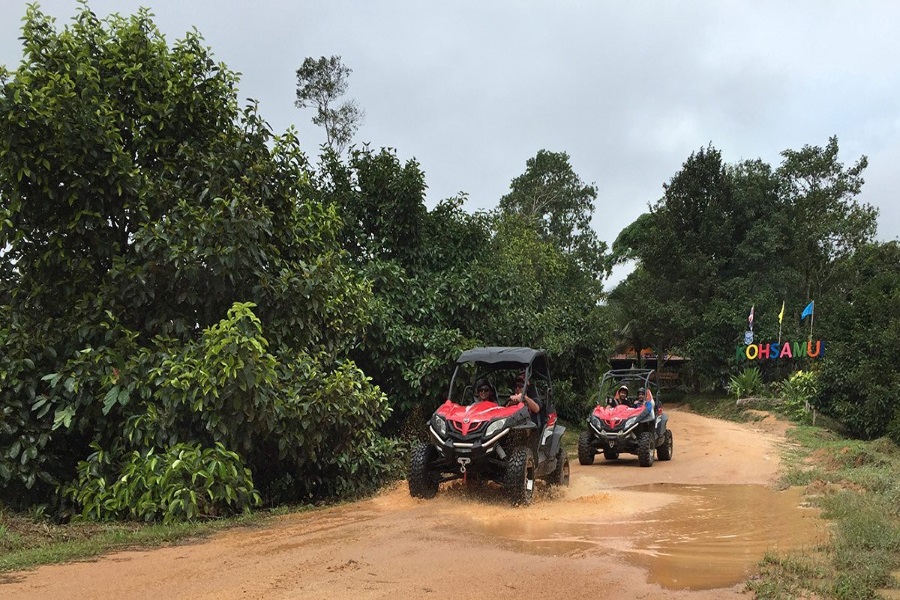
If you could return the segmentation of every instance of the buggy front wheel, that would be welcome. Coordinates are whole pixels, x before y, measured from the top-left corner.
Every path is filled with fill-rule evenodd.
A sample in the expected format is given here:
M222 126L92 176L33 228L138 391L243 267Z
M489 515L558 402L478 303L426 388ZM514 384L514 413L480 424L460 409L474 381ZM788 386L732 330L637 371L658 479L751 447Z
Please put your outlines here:
M578 446L578 453L579 463L582 465L589 465L593 464L596 452L593 443L593 437L590 431L584 431L579 435Z
M653 443L653 436L651 432L645 431L637 435L637 451L640 467L652 467L654 460L654 454L656 449Z
M535 462L531 449L526 446L519 446L513 450L509 457L504 481L509 500L515 505L530 505L533 499Z
M422 442L414 449L411 457L408 478L409 492L412 497L427 499L434 498L438 491L439 482L430 466L437 457L438 451L432 444Z

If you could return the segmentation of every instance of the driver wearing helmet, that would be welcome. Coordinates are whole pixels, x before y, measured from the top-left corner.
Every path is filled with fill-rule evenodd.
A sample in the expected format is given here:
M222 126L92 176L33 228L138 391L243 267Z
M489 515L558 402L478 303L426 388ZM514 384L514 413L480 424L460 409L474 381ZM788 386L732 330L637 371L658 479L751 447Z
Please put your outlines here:
M616 406L624 404L627 404L628 388L626 385L621 385L617 390L614 396L608 403L611 406Z

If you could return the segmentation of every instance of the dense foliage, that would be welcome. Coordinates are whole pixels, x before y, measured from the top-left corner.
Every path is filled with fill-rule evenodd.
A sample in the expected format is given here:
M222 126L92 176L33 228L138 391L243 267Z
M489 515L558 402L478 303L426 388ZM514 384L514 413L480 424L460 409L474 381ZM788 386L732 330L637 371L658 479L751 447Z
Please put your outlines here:
M754 367L747 367L737 374L731 377L727 387L730 394L738 399L748 398L764 391L764 386L759 369Z
M806 146L799 151L785 150L782 163L776 170L758 160L728 166L712 145L693 153L667 185L663 197L621 233L612 248L615 261L635 260L636 270L610 295L623 332L663 352L678 351L690 357L691 383L696 387L717 387L743 379L738 373L749 365L729 350L742 345L750 307L755 307L754 335L758 341L807 340L811 333L811 318L800 319L800 310L815 299L815 338L827 340L825 359L763 360L755 362L764 381L786 381L782 389L795 405L803 394L801 414L809 406L838 418L855 433L871 437L889 433L900 442L900 411L894 402L900 372L892 362L900 349L898 302L900 263L896 242L880 243L874 241L876 210L857 201L867 160L863 157L847 168L838 159L838 140L832 137L825 147ZM795 381L790 374L799 369L816 369L815 385ZM778 316L783 305L787 307L782 323Z
M887 435L900 444L900 409L896 400L900 384L900 372L896 357L900 355L900 242L868 243L839 265L828 307L834 311L826 323L829 339L828 351L822 366L820 388L816 401L818 408L837 418L855 434L869 438Z
M415 160L402 164L392 150L354 149L345 163L331 151L324 154L317 185L325 202L335 206L343 218L342 244L373 285L374 298L371 323L361 344L350 356L391 396L397 426L407 419L424 420L445 395L454 360L462 349L476 345L520 345L546 348L553 354L554 374L558 381L557 408L571 418L581 418L580 402L595 383L605 359L606 343L603 324L602 287L598 273L586 264L583 251L589 246L599 253L591 264L602 263L604 247L588 234L569 228L564 238L550 234L543 219L526 216L516 209L470 214L461 209L465 198L445 199L430 210L426 209L424 176ZM592 210L594 193L557 199L556 210L568 210L570 222L586 223ZM551 167L573 175L566 155L556 155ZM530 160L527 166L533 179L554 181L552 174L542 178L532 172L539 166Z
M378 483L398 462L392 447L377 431L391 412L384 394L346 357L369 321L370 286L349 262L339 243L340 220L334 209L313 199L304 156L294 135L274 136L252 107L237 108L235 75L214 61L196 33L168 47L146 12L99 21L85 6L71 25L57 32L51 19L30 8L23 31L25 58L17 71L4 76L0 97L0 244L3 251L0 340L0 494L11 502L46 501L55 488L73 480L78 464L98 447L110 461L109 474L125 472L136 456L166 456L180 444L239 453L264 495L272 499L308 498L350 492ZM240 507L214 497L207 514Z
M216 515L222 507L235 511L244 510L261 501L259 494L253 488L250 470L243 465L239 456L218 444L212 448L203 449L198 446L181 443L169 447L163 455L156 455L152 449L142 453L135 450L126 462L107 477L113 459L95 444L94 452L78 465L78 479L64 491L82 508L85 517L101 520L116 518L168 522L193 519L201 515Z

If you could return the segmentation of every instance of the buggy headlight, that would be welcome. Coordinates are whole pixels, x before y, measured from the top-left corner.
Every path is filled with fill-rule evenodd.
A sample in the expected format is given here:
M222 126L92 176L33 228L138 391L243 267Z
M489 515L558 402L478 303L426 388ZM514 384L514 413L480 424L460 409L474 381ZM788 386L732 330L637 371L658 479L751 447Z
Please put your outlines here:
M589 423L599 428L601 425L600 418L593 414L590 416Z
M625 424L624 428L627 429L631 428L636 422L637 421L637 417L630 417L625 423Z
M507 421L507 418L501 418L491 423L487 428L485 432L485 437L491 436L495 434L504 428Z
M442 438L446 437L447 429L447 424L445 419L437 415L435 415L432 420L432 424L436 433Z

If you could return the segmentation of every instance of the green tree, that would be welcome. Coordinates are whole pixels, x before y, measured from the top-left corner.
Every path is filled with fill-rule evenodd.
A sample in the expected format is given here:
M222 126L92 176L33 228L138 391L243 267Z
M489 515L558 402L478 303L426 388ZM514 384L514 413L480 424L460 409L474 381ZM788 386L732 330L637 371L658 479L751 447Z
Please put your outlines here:
M479 344L541 346L553 352L556 377L574 381L579 392L596 380L597 358L603 351L592 326L598 317L602 286L594 274L582 268L577 260L536 231L534 221L514 212L467 214L463 209L464 197L447 199L427 211L424 199L424 177L415 161L400 162L393 151L365 149L352 151L346 161L332 153L324 156L319 186L324 200L337 207L343 218L342 242L373 285L372 322L353 358L390 397L397 427L410 415L418 418L431 411L445 394L454 359L462 349Z
M783 301L788 306L803 305L815 293L820 305L830 294L825 282L838 272L838 265L873 235L875 210L854 200L860 189L864 158L847 170L837 160L837 142L833 137L826 149L805 147L802 151L784 151L785 160L776 172L760 160L725 165L718 150L710 146L694 153L665 187L665 196L619 235L612 248L614 261L636 260L638 268L610 298L620 305L621 326L633 318L658 351L671 344L689 355L700 385L718 385L735 365L725 349L739 343L750 305L757 307L757 336L774 338L778 330L777 316ZM764 375L775 379L783 375L777 364L761 365ZM784 324L784 337L798 334L798 321L788 318Z
M343 228L339 235L343 246L354 258L363 263L371 259L395 260L407 268L416 266L420 260L424 244L423 235L427 214L424 198L426 188L424 175L415 159L402 164L394 151L385 148L377 152L366 147L351 151L346 163L335 152L327 152L323 155L318 188L324 201L336 207L342 219Z
M349 100L336 107L335 105L348 89L348 79L353 70L342 64L340 56L322 57L318 59L307 57L296 71L297 84L295 105L299 108L314 107L316 112L312 119L313 123L325 129L328 148L339 154L347 147L364 118L364 112L354 100Z
M387 466L377 429L390 413L384 397L346 357L367 325L371 289L346 259L338 238L342 226L337 210L316 200L296 137L274 135L252 106L237 108L235 74L214 60L196 32L168 47L145 9L128 18L113 16L101 21L86 6L61 32L37 7L30 7L23 28L25 58L17 71L4 75L0 95L0 248L4 248L0 377L0 446L10 449L0 458L0 493L9 498L46 500L54 486L72 480L78 462L99 446L119 459L182 442L239 451L270 497L315 496L352 489L352 481L378 481Z
M453 362L461 350L476 345L482 339L479 324L491 319L498 303L485 290L482 265L491 264L491 225L486 214L467 214L462 208L464 198L445 199L430 211L426 208L424 176L415 160L401 162L392 150L373 151L365 148L351 152L345 163L335 153L324 155L321 188L324 200L336 206L343 218L342 242L373 286L372 321L352 358L387 392L395 411L392 427L400 427L408 417L423 419L446 393Z
M568 154L541 150L526 162L526 171L511 182L510 192L500 199L498 207L499 212L520 215L526 222L534 224L534 229L545 239L550 241L564 252L575 257L584 268L598 275L603 271L606 244L600 240L590 225L597 196L596 186L585 184L572 168Z
M787 217L791 225L791 256L802 277L807 300L818 296L828 287L835 260L852 254L860 245L873 241L877 225L877 209L856 200L864 182L862 175L868 164L865 155L847 169L838 159L838 139L832 136L825 147L805 145L800 151L788 150L782 152L783 160L777 172L780 182L780 190L786 206Z
M816 301L817 314L822 310L823 319L816 319L820 332L816 336L826 340L827 350L820 367L822 388L817 399L817 408L837 418L855 434L869 438L889 435L895 442L900 443L900 410L897 406L896 395L900 385L900 373L895 360L900 353L900 243L896 241L865 244L835 266L833 280L837 282L820 307L820 300Z
M772 279L764 275L777 274L780 254L786 250L783 213L776 180L768 166L758 161L748 161L732 166L726 165L717 149L709 145L692 154L666 186L664 196L643 215L621 232L613 246L613 257L615 261L637 260L636 270L610 295L623 324L630 322L660 354L677 349L689 355L698 384L722 384L732 358L726 350L739 341L746 312L752 304L774 306L781 294L775 291L782 280L781 274Z
M602 303L604 296L601 282L574 257L543 237L534 228L534 223L519 215L501 213L495 222L495 234L491 242L490 260L480 262L484 274L478 277L479 294L490 308L483 314L474 314L479 338L489 345L521 345L547 349L552 358L553 372L558 389L557 408L565 418L583 418L583 403L598 380L609 346L606 342L610 326Z
M703 311L719 290L721 272L728 268L738 224L734 221L734 187L718 150L710 146L692 154L677 174L664 186L665 194L651 209L649 216L640 218L618 237L614 245L618 257L638 257L638 268L611 298L620 306L619 312L645 335L660 356L675 347L686 346L701 327Z

